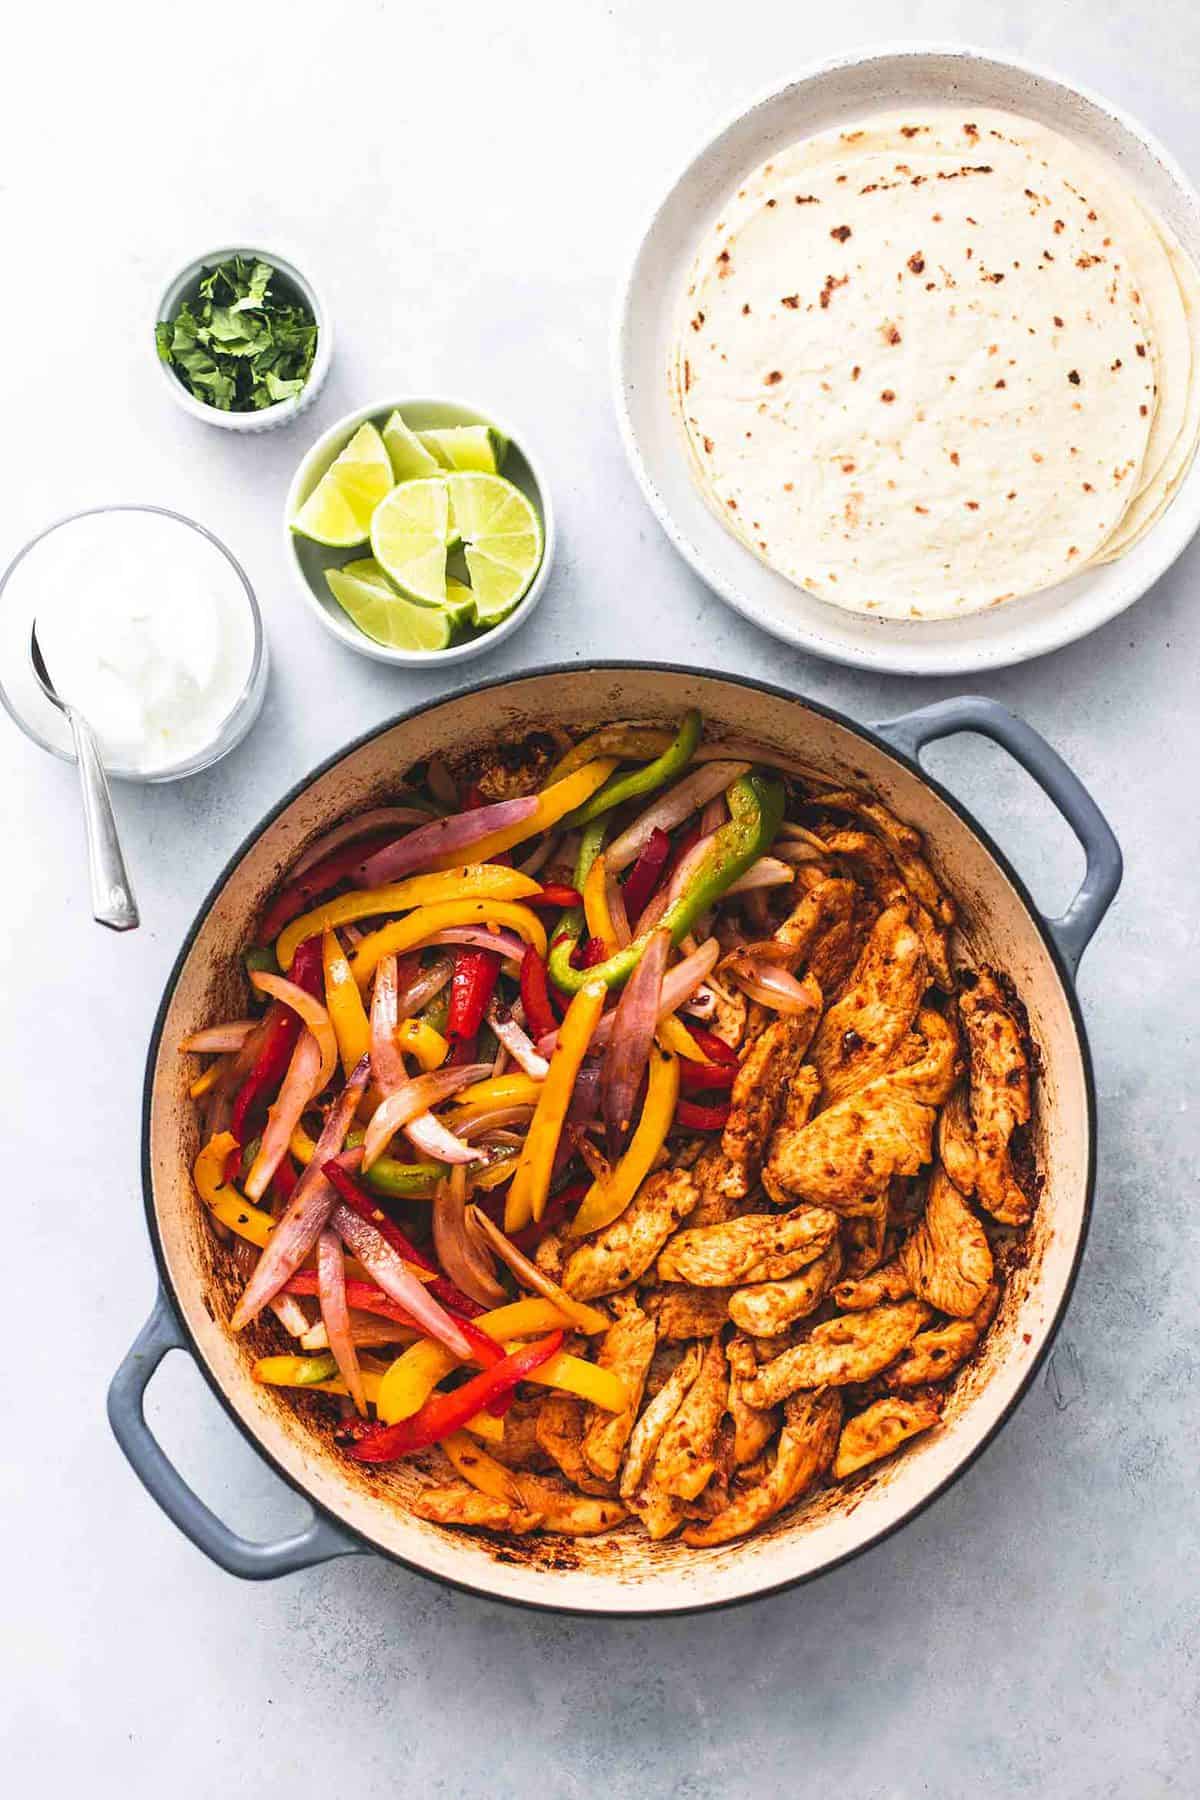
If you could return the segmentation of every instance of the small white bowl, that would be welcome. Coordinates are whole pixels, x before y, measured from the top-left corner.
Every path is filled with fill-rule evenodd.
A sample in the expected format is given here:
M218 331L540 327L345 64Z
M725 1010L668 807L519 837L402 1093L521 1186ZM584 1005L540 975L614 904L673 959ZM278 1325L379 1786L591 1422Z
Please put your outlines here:
M314 403L327 377L333 354L333 325L323 298L314 283L288 258L260 246L235 245L216 248L190 262L176 274L161 293L154 323L174 320L182 301L195 295L202 272L234 256L269 262L310 308L317 327L316 351L308 377L299 393L266 408L247 412L224 411L195 398L171 367L160 358L154 340L151 346L156 364L175 402L192 416L218 428L248 434L270 431L293 422Z
M288 556L301 596L327 630L348 647L375 660L405 667L444 665L464 662L490 651L521 627L538 605L548 581L555 550L555 525L549 489L542 469L518 433L496 415L459 401L402 395L368 405L336 422L317 440L298 467L286 497L283 524ZM326 548L291 531L290 521L360 425L369 421L381 427L396 408L414 431L477 424L493 427L507 439L509 447L502 473L531 500L543 527L543 559L529 588L507 619L474 638L439 651L407 651L380 644L360 631L335 601L324 578L325 570L370 553L366 546L354 550Z

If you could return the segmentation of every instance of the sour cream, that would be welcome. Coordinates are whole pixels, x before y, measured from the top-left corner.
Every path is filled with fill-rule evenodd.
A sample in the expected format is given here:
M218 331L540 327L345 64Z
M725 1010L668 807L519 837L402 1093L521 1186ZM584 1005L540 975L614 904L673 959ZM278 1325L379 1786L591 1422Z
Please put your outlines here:
M173 517L144 510L116 509L76 517L40 539L14 573L37 620L37 637L48 672L60 697L83 713L96 732L106 763L131 772L152 775L188 762L215 745L246 693L254 664L255 631L250 602L237 569L219 547L195 528Z

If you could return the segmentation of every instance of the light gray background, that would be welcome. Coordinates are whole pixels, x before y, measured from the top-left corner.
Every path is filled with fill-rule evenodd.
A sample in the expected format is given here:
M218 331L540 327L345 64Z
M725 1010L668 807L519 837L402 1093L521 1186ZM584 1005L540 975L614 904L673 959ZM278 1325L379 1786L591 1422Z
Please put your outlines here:
M523 1614L444 1591L377 1560L353 1559L261 1589L214 1571L159 1515L120 1460L102 1417L105 1386L154 1293L137 1177L141 1062L162 984L195 908L228 854L287 785L347 739L436 689L342 651L297 605L281 553L279 514L294 461L321 428L365 399L404 390L461 392L517 420L550 469L561 520L561 558L539 615L477 673L587 656L653 655L771 678L870 720L955 690L953 685L869 678L794 655L722 608L672 555L627 472L609 404L608 343L615 289L649 205L702 135L739 103L816 56L895 37L972 38L1055 66L1127 105L1200 174L1200 13L1177 0L1150 11L1124 0L1008 0L1002 7L854 0L814 7L750 0L429 6L269 0L250 8L27 7L7 19L0 143L0 361L4 419L0 562L54 515L106 499L149 499L196 514L230 542L258 586L275 667L264 716L250 741L211 773L168 789L120 791L117 803L146 923L119 940L89 922L73 771L38 754L0 717L0 978L3 984L4 1450L0 1457L6 1542L0 1708L4 1787L14 1795L313 1795L759 1795L1144 1797L1197 1792L1196 1122L1196 691L1195 549L1136 610L1067 652L979 683L1043 729L1095 791L1126 849L1127 883L1081 977L1097 1068L1103 1139L1095 1228L1056 1363L997 1443L947 1497L898 1538L814 1586L726 1615L657 1623L590 1623ZM168 404L149 353L150 307L174 262L238 236L288 242L327 286L339 333L334 372L316 410L291 433L240 441L192 422ZM232 1524L256 1534L299 1523L304 1509L262 1469L184 1358L173 1357L154 1386L152 1419L181 1466ZM978 810L1051 907L1070 894L1079 855L1039 794L990 748L959 740L930 762Z

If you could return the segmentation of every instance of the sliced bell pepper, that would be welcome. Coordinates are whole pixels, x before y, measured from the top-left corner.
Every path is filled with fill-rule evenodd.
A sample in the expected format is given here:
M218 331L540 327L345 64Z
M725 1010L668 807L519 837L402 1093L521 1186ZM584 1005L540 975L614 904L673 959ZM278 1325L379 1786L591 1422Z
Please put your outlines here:
M604 946L604 956L610 956L620 948L613 922L607 895L607 867L602 850L592 863L583 890L584 914L590 936Z
M193 1179L200 1196L216 1218L237 1235L261 1249L265 1246L276 1223L271 1215L246 1200L224 1173L231 1153L238 1148L236 1140L229 1131L214 1135L200 1151L193 1166Z
M548 1196L556 1151L581 1064L604 1007L607 991L604 982L589 979L580 987L559 1030L557 1047L542 1086L505 1206L505 1231L518 1230L542 1216Z
M675 1118L679 1084L678 1058L656 1044L651 1047L647 1091L640 1118L627 1149L606 1178L594 1182L570 1226L569 1235L577 1238L606 1226L623 1213L652 1168Z
M674 735L670 729L631 725L617 722L603 727L583 739L568 750L551 771L547 785L557 783L578 768L599 757L610 757L618 761L642 761L662 755L673 743Z
M401 1051L414 1057L423 1072L428 1072L441 1066L449 1055L450 1045L446 1037L436 1030L422 1016L402 1021L396 1030L396 1044Z
M455 1128L502 1107L529 1105L536 1106L543 1086L542 1082L518 1070L512 1070L499 1076L488 1077L460 1090L455 1097L452 1119Z
M656 1028L656 1036L662 1046L699 1068L705 1067L707 1060L700 1045L692 1033L676 1015L672 1014L660 1020Z
M730 1114L730 1105L726 1103L704 1106L682 1098L677 1105L675 1122L681 1128L694 1131L713 1132L723 1130Z
M750 775L734 781L728 791L729 819L717 830L685 889L664 912L657 926L670 930L673 944L677 945L694 923L772 843L783 815L786 797L781 783ZM585 979L602 978L608 986L623 984L640 959L646 939L638 938L593 970L582 972L572 966L573 942L561 932L551 948L549 963L550 978L566 992L576 993Z
M500 899L468 897L425 905L367 935L358 946L350 963L359 988L363 990L383 956L416 948L440 931L461 926L510 927L526 942L545 955L547 942L544 928L534 912L527 907Z
M433 1273L434 1278L426 1284L430 1293L459 1315L457 1323L472 1319L485 1310L438 1271L436 1263L416 1246L358 1185L341 1164L332 1160L323 1165L322 1171L339 1195L352 1210L373 1226L397 1254L420 1270ZM476 1334L465 1332L469 1340L474 1344Z
M252 1371L255 1380L267 1384L305 1387L308 1391L343 1397L350 1392L338 1374L322 1379L315 1379L308 1372L300 1371L302 1379L295 1380L290 1366L310 1359L284 1356L260 1359ZM503 1442L503 1426L500 1420L482 1412L464 1423L462 1430L485 1441L497 1444ZM378 1370L363 1365L359 1371L365 1396L369 1403L376 1405L383 1376Z
M552 1359L561 1349L564 1334L560 1329L510 1354L450 1392L434 1394L410 1417L367 1433L349 1447L349 1455L358 1462L389 1462L444 1439L494 1402L513 1391L519 1383Z
M607 779L617 764L610 758L600 758L576 769L565 778L546 787L538 796L536 809L520 823L492 833L471 846L473 858L481 862L532 838L558 824L565 815L586 801ZM433 859L431 869L446 869L454 866L453 858Z
M257 936L264 945L272 942L289 923L303 913L313 900L341 882L372 852L395 839L395 830L386 830L356 839L338 847L308 869L298 878L285 884L276 894L263 916Z
M589 1182L580 1182L568 1185L550 1197L540 1220L511 1235L511 1241L522 1254L530 1257L544 1236L562 1222L572 1207L583 1199L589 1188Z
M681 1052L681 1084L686 1089L730 1089L741 1063L737 1051L714 1033L694 1023L686 1029L704 1060L699 1060L685 1051Z
M377 917L456 900L479 898L515 901L540 892L540 884L516 870L479 861L464 865L460 860L441 873L420 875L372 889L358 890L328 902L289 924L277 940L276 953L281 968L287 970L297 946L312 934L369 917Z
M544 884L539 894L529 897L526 903L536 908L551 907L566 909L577 907L582 903L582 897L577 889L564 883Z
M701 1063L685 1057L680 1057L681 1085L685 1091L692 1092L701 1090L726 1092L731 1088L737 1072L736 1065L711 1062Z
M460 1476L479 1491L512 1506L523 1509L524 1501L518 1484L511 1470L472 1444L463 1432L455 1432L443 1440L440 1447Z
M461 948L455 952L453 973L451 978L446 1034L452 1048L475 1040L482 1025L487 1006L494 992L500 971L501 958L492 951L474 948Z
M233 1103L230 1128L238 1145L245 1141L249 1116L254 1108L272 1098L283 1079L302 1026L299 1016L288 1005L277 1001L270 1007L257 1057ZM311 936L297 946L290 976L293 983L319 999L322 989L321 939Z
M656 827L629 871L622 888L622 894L628 918L635 924L657 889L671 851L671 839L665 831Z
M344 1074L348 1076L370 1049L370 1025L357 984L354 980L349 963L333 930L327 926L322 934L322 954L326 1005L337 1041Z
M225 1064L223 1058L217 1057L203 1073L190 1083L188 1090L189 1098L198 1099L211 1090L223 1072Z
M386 1198L401 1200L432 1198L438 1182L444 1178L445 1166L432 1162L405 1163L393 1157L381 1156L363 1178L367 1185ZM301 1124L293 1131L289 1145L291 1153L305 1167L315 1154L316 1144ZM361 1145L364 1133L355 1130L347 1135L346 1148L355 1148Z
M670 782L685 768L699 744L702 728L701 713L693 709L686 714L669 746L652 761L624 774L615 774L584 804L567 817L564 823L567 828L579 827L629 801L653 792Z
M692 1024L688 1029L696 1043L709 1061L726 1065L736 1070L740 1061L738 1052L714 1032L697 1024Z
M551 1004L545 960L533 949L528 948L521 963L520 984L521 1001L529 1031L535 1041L558 1030L558 1018Z

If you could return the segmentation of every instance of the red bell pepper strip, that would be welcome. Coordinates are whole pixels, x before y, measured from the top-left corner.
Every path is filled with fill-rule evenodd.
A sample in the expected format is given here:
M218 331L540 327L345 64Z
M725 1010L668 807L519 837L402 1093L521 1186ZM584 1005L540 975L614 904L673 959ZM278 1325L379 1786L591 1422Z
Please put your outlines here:
M348 1277L346 1281L347 1304L353 1309L383 1317L423 1335L423 1329L417 1321L373 1283ZM456 1313L451 1314L471 1345L473 1359L488 1368L504 1354L495 1341L469 1320ZM283 1291L303 1297L318 1296L317 1275L316 1269L300 1269L290 1278Z
M437 1264L411 1242L404 1232L381 1210L376 1200L357 1185L340 1161L333 1159L323 1165L322 1171L345 1203L361 1217L373 1226L397 1254L418 1268L435 1275L435 1279L426 1284L431 1294L464 1318L473 1319L485 1310L437 1270Z
M623 885L622 894L627 916L631 924L635 924L649 902L658 886L670 854L671 844L668 834L660 828L655 828L643 849L633 864Z
M456 951L450 986L447 1026L447 1035L453 1043L475 1038L480 1030L488 1004L494 992L500 969L501 958L493 951L469 948Z
M522 960L520 975L520 993L528 1031L535 1041L556 1031L558 1027L558 1019L551 1004L546 963L531 946L526 951Z
M271 944L286 925L306 911L311 903L348 876L374 851L395 840L395 828L355 839L339 847L311 866L298 879L284 887L273 899L259 926L259 943Z
M723 1129L730 1115L730 1107L727 1103L710 1106L702 1106L686 1099L681 1099L677 1102L674 1124L690 1131L715 1132Z
M255 1104L269 1102L282 1082L302 1027L302 1021L291 1008L279 1001L273 1002L268 1014L262 1044L257 1058L234 1101L229 1129L241 1145L245 1142L248 1116ZM320 937L314 936L297 947L288 977L318 999L323 990L323 966Z
M478 1033L468 1038L458 1038L453 1040L446 1062L446 1066L466 1066L479 1060L477 1053Z
M680 1058L680 1076L683 1087L689 1089L730 1089L740 1064L737 1052L714 1033L689 1021L687 1027L697 1044L711 1060L705 1065L686 1058Z
M543 885L539 893L527 897L522 903L534 908L549 907L560 908L564 910L582 906L582 896L574 887L564 883L548 883Z
M688 1021L687 1026L689 1032L701 1049L715 1062L730 1066L736 1070L740 1060L737 1051L711 1030Z
M583 1199L591 1185L589 1181L569 1185L550 1197L540 1221L535 1221L520 1231L511 1235L511 1241L522 1254L530 1256L542 1239L562 1221L570 1210Z
M290 1198L299 1178L295 1165L290 1156L285 1154L272 1177L271 1190L274 1197L278 1199L281 1207L285 1205Z
M606 961L610 952L602 939L596 936L592 936L587 939L582 948L582 953L577 966L583 969L588 969Z
M363 1435L348 1448L350 1456L361 1462L389 1462L438 1442L464 1426L483 1409L512 1394L518 1384L560 1351L564 1334L559 1330L506 1356L450 1392L434 1393L414 1415L393 1425L380 1427Z

